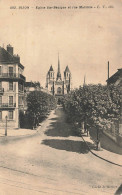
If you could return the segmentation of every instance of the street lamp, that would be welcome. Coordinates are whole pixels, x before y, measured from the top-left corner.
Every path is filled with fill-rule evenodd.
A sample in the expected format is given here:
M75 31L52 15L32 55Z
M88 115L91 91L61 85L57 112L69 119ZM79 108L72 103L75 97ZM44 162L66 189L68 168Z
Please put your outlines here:
M100 137L99 128L97 126L97 145L96 149L99 150L101 150Z
M6 114L5 121L5 136L7 136L7 116Z

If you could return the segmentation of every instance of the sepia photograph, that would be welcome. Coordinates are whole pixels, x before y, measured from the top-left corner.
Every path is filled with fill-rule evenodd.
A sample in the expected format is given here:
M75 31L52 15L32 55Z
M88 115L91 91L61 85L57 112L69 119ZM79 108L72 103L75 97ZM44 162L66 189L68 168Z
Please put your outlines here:
M54 195L122 195L122 50L122 0L0 0L0 195L43 195L45 194Z

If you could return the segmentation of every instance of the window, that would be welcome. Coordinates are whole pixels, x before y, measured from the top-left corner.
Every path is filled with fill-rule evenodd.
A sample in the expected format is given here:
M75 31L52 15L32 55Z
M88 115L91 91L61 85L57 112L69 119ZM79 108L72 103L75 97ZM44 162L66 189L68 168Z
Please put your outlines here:
M57 92L57 94L61 94L61 89L62 88L58 87Z
M51 73L51 79L53 77L53 73Z
M23 84L19 84L19 91L23 91L24 87L23 88Z
M13 96L9 96L9 106L13 106Z
M2 90L2 82L0 82L0 90Z
M2 105L2 96L0 96L0 105Z
M0 76L2 72L2 67L0 65Z
M2 111L0 111L0 120L2 120Z
M13 82L9 82L9 90L13 90Z
M13 76L13 67L9 67L9 76Z
M19 105L23 105L23 96L19 96Z
M12 121L13 117L13 111L9 111L9 119L11 119Z

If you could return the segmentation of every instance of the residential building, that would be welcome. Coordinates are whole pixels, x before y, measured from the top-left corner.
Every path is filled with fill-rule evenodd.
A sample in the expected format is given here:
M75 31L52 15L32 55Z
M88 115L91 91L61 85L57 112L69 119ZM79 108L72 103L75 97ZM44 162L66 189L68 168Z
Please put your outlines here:
M39 90L40 90L40 83L39 82L35 82L29 81L31 82L25 82L25 92L28 93L32 91Z
M24 67L20 62L20 58L18 55L14 55L14 49L11 45L7 45L7 49L5 49L2 47L0 47L0 128L4 128L5 127L6 117L7 115L7 127L10 128L19 128L19 112L24 110L24 88L25 78L23 75Z
M110 77L108 78L106 82L107 82L107 85L114 84L115 85L122 84L122 68L118 69L118 71Z
M115 142L121 146L122 146L122 68L118 69L119 70L110 77L109 76L109 61L108 63L108 77L107 82L106 80L108 86L110 86L112 84L115 86L119 85L121 93L120 96L121 99L120 104L120 119L118 124L118 122L114 122L114 123L111 129L114 135L110 136L112 135L109 135Z

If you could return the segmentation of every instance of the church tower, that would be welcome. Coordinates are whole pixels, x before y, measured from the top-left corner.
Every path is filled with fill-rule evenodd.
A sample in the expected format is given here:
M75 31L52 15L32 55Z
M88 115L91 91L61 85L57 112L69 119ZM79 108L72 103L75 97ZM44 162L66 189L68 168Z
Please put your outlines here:
M46 86L50 92L51 91L54 95L54 71L52 65L51 65L49 70L47 74L46 81Z
M51 64L49 71L48 70L48 75L49 81L53 81L54 79L54 71L52 66Z
M66 68L64 72L64 83L66 87L67 93L70 91L71 87L71 74L68 66L66 66Z

